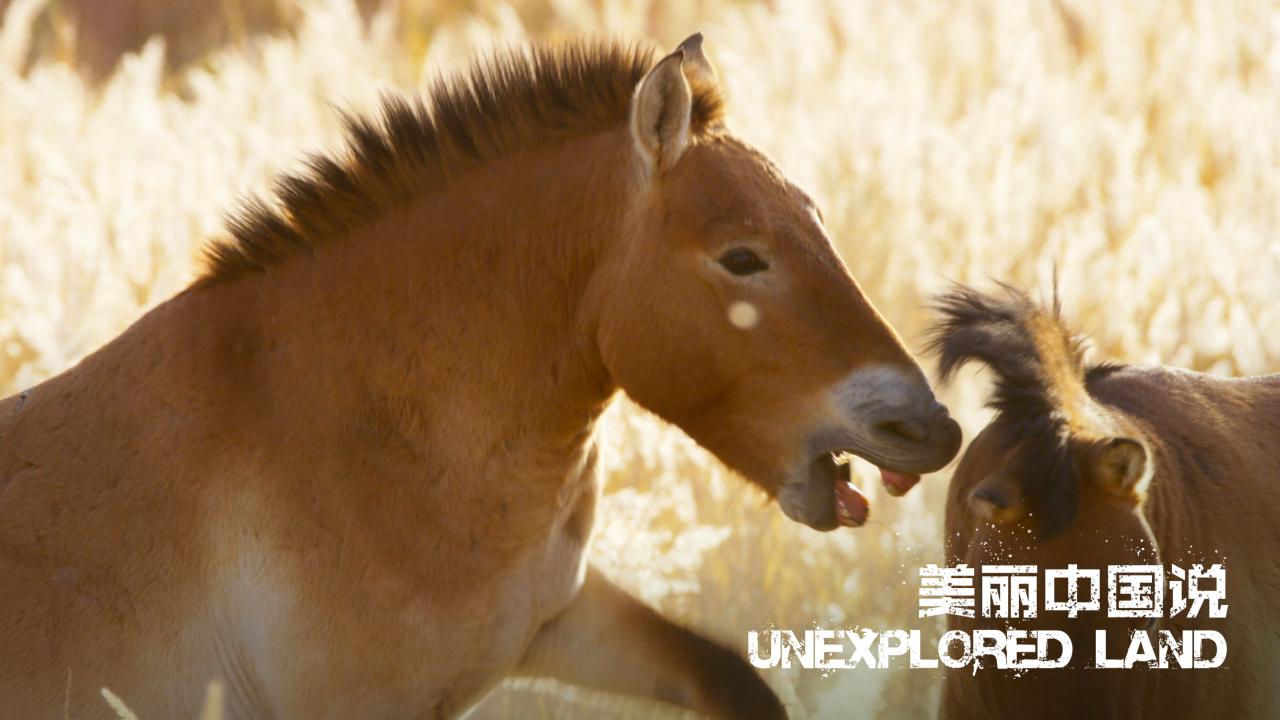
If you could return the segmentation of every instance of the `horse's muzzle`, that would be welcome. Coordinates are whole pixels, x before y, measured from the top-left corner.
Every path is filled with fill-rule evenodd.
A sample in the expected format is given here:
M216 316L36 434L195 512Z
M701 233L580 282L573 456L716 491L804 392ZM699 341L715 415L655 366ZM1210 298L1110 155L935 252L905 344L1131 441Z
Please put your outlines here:
M937 471L951 461L959 451L962 435L959 424L952 418L944 405L935 401L918 411L888 407L868 419L869 432L864 451L875 456L866 458L883 468L901 473L918 474Z
M917 483L921 474L940 470L957 455L961 442L961 428L922 380L917 380L885 367L854 373L834 394L839 420L811 435L806 462L779 490L778 499L783 512L794 520L823 531L842 526L859 526L867 520L869 508L864 496L851 483L851 473L836 460L845 453L857 456L879 467L885 489L892 495L902 495Z

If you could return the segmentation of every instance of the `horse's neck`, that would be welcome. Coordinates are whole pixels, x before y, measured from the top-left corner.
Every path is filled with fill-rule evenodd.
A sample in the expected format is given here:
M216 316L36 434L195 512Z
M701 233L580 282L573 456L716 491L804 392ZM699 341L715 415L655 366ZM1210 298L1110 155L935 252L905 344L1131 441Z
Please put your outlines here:
M455 181L445 190L367 226L352 237L317 247L312 254L290 258L243 282L258 298L263 336L273 349L261 362L282 424L306 427L321 421L330 442L357 442L351 453L395 453L406 473L414 469L438 482L434 493L500 493L506 484L516 493L538 492L554 502L557 485L581 463L593 422L614 390L596 352L589 315L580 305L598 252L618 218L618 188L609 186L607 162L591 160L593 148L563 146L529 153ZM612 143L607 137L581 142Z
M1259 413L1259 408L1280 398L1273 387L1256 380L1231 380L1161 368L1138 371L1156 375L1155 381L1168 388L1163 394L1149 391L1152 381L1137 387L1145 392L1132 392L1130 417L1140 417L1157 472L1148 495L1147 514L1168 563L1214 562L1213 552L1246 554L1237 544L1255 528L1271 525L1269 520L1280 508L1280 501L1272 500L1268 485L1277 468L1277 462L1261 448L1266 446L1265 412Z

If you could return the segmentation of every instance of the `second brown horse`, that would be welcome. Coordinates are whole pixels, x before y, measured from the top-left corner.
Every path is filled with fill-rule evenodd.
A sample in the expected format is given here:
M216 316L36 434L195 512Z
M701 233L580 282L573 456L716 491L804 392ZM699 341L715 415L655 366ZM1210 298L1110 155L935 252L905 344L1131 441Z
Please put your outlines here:
M1081 343L1062 321L1056 306L1042 307L1015 290L988 296L962 287L942 299L937 341L944 376L969 360L979 360L994 371L993 420L969 445L951 482L946 511L947 565L1035 565L1041 571L1072 566L1097 571L1100 585L1107 580L1109 566L1224 566L1225 618L1211 618L1208 612L1152 612L1134 617L1109 616L1109 589L1097 588L1099 606L1072 617L1059 613L1012 619L952 617L952 629L1053 629L1065 632L1075 650L1066 668L1016 672L989 667L948 671L941 716L947 720L1003 718L1274 718L1280 714L1280 567L1280 490L1280 375L1232 380L1161 366L1085 365ZM1123 658L1135 632L1186 642L1185 630L1220 630L1226 640L1225 666L1209 669L1135 667L1123 669L1096 668L1097 631L1104 631L1105 659Z

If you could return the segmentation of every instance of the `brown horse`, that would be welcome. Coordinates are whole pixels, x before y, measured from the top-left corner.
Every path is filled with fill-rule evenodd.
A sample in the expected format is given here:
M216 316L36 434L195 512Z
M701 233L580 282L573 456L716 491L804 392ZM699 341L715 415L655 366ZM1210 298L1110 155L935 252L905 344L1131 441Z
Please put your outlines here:
M1008 670L966 668L948 671L941 714L942 718L1275 718L1280 710L1280 576L1280 496L1274 484L1280 473L1280 375L1245 379L1224 379L1173 368L1083 364L1081 343L1061 322L1057 304L1046 310L1012 289L1004 296L986 296L961 288L943 298L937 340L944 378L968 360L980 360L995 372L994 420L971 442L951 482L946 513L946 552L948 565L1038 565L1041 570L1075 565L1099 571L1099 608L1072 619L1061 614L1018 620L952 618L952 629L1056 629L1066 632L1075 650L1065 669L1024 671L1018 678ZM1175 565L1187 568L1197 563L1222 563L1227 571L1226 618L1214 620L1206 614L1130 618L1108 617L1106 578L1108 565ZM1104 669L1095 665L1095 631L1106 630L1106 659L1117 660L1125 656L1133 631L1145 631L1155 641L1193 629L1214 629L1226 636L1226 666L1216 669Z
M777 500L787 515L820 530L864 521L867 507L831 454L850 450L878 464L897 488L947 463L958 450L959 432L903 345L867 300L834 251L813 202L761 155L725 130L717 81L696 36L655 64L651 51L612 44L578 44L506 54L435 86L426 101L387 100L380 120L350 119L348 157L311 159L309 174L280 182L276 207L254 202L232 223L232 237L215 246L207 275L71 370L0 404L0 717L105 716L98 689L106 685L145 718L190 717L211 677L223 680L231 717L451 717L465 711L508 673L538 676L672 703L719 717L781 717L780 703L740 656L673 624L618 589L584 562L595 507L593 424L619 389L686 432Z

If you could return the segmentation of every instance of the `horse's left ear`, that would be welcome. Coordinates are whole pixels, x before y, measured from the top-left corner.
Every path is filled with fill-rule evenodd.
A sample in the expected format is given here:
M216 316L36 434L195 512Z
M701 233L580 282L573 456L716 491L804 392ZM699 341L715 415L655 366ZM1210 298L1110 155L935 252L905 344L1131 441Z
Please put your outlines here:
M1149 471L1150 460L1147 449L1138 441L1125 437L1112 437L1095 443L1091 453L1092 476L1099 487L1108 492L1124 498L1141 499L1145 494L1151 475Z
M688 146L692 107L692 93L681 67L685 51L678 49L663 59L645 75L636 88L630 111L630 129L637 148L649 167L660 172L674 166Z

